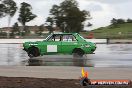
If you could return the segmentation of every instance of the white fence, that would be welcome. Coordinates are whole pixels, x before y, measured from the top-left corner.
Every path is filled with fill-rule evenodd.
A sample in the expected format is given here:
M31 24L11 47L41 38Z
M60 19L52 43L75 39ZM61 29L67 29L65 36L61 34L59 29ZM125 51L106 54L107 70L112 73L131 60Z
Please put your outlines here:
M9 44L8 43L14 44L17 43L15 44L19 43L30 42L28 41L32 42L39 41L43 41L45 39L0 39L0 43L3 44L1 43L5 44L3 43L7 44L5 43ZM96 43L107 43L107 40L105 39L85 39L88 41Z

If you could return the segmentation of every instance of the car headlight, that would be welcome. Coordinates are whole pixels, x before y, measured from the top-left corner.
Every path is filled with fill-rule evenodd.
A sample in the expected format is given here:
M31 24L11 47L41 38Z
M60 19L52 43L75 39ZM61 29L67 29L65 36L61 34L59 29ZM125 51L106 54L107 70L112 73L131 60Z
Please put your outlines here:
M90 45L85 45L86 48L90 47Z

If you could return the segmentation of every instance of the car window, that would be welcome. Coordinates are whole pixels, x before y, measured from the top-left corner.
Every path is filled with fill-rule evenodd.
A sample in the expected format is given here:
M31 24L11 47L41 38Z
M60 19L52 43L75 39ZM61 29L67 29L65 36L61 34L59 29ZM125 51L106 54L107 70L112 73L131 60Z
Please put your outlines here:
M63 41L68 41L73 42L71 41L76 41L75 37L72 35L63 35L62 40Z
M50 41L61 41L61 35L53 35L47 40Z

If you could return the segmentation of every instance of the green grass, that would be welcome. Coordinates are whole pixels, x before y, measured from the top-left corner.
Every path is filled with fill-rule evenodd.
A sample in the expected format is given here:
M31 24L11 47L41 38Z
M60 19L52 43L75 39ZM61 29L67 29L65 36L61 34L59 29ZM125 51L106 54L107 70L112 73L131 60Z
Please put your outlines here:
M110 38L125 39L132 39L132 23L125 23L123 24L119 24L115 26L111 25L106 27L102 27L91 31L89 31L94 33L94 37L97 38ZM87 35L90 33L88 32L86 33L82 33L83 35Z

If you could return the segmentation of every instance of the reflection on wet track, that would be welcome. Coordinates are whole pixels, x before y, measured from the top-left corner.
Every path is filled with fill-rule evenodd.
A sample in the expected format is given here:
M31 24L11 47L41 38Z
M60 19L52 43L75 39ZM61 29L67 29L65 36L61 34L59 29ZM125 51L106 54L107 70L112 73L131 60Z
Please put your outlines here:
M97 51L96 49L95 54L91 54L85 55L84 56L80 58L81 57L74 57L71 55L47 55L35 58L29 58L26 53L26 52L22 50L22 46L19 44L0 44L0 65L17 65L36 66L85 66L102 67L132 67L132 44L101 44L97 44Z

